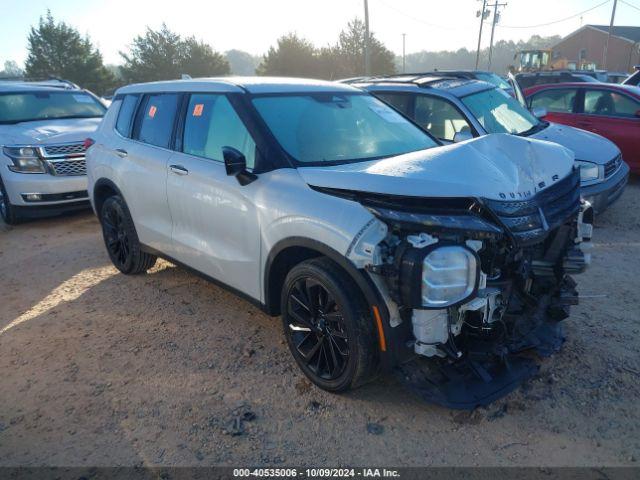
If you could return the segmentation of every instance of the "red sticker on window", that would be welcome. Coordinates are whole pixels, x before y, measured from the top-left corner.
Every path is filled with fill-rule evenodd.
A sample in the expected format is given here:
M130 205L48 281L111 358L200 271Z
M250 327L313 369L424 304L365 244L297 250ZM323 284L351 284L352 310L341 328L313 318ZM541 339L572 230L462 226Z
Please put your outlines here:
M192 115L195 117L198 117L202 115L203 111L204 104L195 104Z
M151 119L152 118L155 116L157 110L156 106L153 105L149 107L148 115Z

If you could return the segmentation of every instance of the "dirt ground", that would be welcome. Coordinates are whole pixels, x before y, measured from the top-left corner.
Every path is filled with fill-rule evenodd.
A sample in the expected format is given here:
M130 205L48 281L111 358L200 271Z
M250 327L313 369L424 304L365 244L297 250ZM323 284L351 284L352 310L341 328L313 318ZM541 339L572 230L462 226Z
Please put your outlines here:
M0 466L30 465L73 466L184 465L262 466L266 465L355 466L497 465L592 466L637 465L640 455L640 327L638 316L640 289L636 281L640 272L640 182L633 182L618 203L597 220L592 268L578 278L581 294L606 296L585 299L566 322L568 340L562 352L544 362L539 376L503 400L472 413L456 412L426 404L405 391L393 378L385 378L349 394L336 396L312 387L298 370L285 345L279 320L266 316L247 302L168 263L160 261L148 275L129 277L116 273L105 252L96 219L89 213L27 223L13 228L0 224ZM233 419L242 416L241 431L234 430Z

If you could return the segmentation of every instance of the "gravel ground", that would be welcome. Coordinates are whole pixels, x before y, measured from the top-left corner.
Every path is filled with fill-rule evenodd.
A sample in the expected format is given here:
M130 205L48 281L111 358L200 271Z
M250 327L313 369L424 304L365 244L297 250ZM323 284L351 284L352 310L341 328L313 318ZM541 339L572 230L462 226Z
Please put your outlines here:
M585 299L566 322L568 340L562 352L544 362L539 376L506 398L472 413L451 411L423 403L402 388L393 378L385 378L345 395L331 395L312 386L297 369L282 338L280 321L266 316L243 300L168 263L160 261L148 275L129 277L118 274L108 261L96 219L89 213L28 223L12 228L0 224L0 452L0 466L227 465L231 466L296 465L330 466L383 464L397 466L453 465L594 466L636 465L640 455L640 327L637 317L640 289L631 281L640 270L640 182L634 181L617 204L598 219L592 268L578 278L581 294L607 296Z

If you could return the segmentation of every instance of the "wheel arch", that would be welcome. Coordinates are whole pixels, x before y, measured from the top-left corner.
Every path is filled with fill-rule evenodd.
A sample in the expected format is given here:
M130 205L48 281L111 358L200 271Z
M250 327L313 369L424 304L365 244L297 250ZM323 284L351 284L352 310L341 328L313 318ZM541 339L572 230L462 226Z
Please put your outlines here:
M389 313L387 306L381 295L369 277L342 254L331 247L319 241L304 237L289 237L276 243L269 253L264 267L264 309L269 315L280 315L280 298L283 285L287 274L293 266L308 259L324 256L328 258L337 264L355 283L363 294L373 321L378 323L375 328L378 334L379 344L394 348L389 343L390 336ZM382 357L387 357L387 365L394 355L385 355L392 351L386 351L381 349ZM377 322L376 315L381 321Z
M100 212L105 200L111 196L118 195L125 199L120 190L112 180L105 178L100 178L95 182L92 193L93 205L96 215L100 215Z

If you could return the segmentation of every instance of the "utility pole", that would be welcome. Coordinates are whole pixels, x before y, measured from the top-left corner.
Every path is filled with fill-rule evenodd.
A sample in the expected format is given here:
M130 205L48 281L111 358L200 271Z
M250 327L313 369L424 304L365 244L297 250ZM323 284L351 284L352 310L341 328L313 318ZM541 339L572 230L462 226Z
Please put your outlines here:
M406 37L406 33L403 33L402 36L403 40L402 45L402 72L405 73L406 73L405 51Z
M480 13L479 11L480 23L478 41L476 57L475 65L475 69L478 70L481 44L482 33L483 29L483 24L485 19L486 1L487 0L482 0L483 2L482 9Z
M369 25L369 21L368 0L364 0L365 29L364 50L364 59L365 75L367 76L371 75L370 52L370 40Z
M607 59L609 43L613 28L617 4L617 0L614 0L611 17L608 33L604 49L603 56L603 63L602 68L607 71Z
M489 5L489 7L493 7L494 9L492 24L490 44L489 52L488 65L488 69L490 72L491 68L492 56L492 52L494 36L495 27L499 18L498 7L506 6L506 3L499 3L496 1L493 5Z

